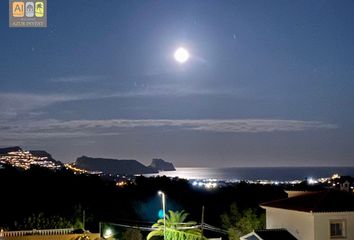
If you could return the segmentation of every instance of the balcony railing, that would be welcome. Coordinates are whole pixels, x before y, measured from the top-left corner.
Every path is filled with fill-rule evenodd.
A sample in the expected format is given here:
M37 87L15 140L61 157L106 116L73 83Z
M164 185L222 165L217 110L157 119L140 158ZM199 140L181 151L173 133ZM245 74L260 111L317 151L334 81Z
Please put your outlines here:
M33 235L60 235L69 234L73 233L74 229L72 228L68 228L66 229L49 229L39 230L33 229L35 230L14 231L5 231L1 230L0 233L0 237L15 237Z

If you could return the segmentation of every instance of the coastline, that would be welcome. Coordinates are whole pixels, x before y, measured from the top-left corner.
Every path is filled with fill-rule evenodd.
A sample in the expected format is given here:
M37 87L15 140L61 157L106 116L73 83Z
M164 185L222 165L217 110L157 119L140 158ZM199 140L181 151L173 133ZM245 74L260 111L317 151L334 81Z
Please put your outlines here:
M344 176L354 176L354 167L260 167L241 167L225 168L187 167L176 168L176 171L162 171L157 174L145 174L146 177L158 176L177 177L189 180L202 180L213 179L219 181L232 181L255 180L291 181L296 180L304 180L310 178L314 178L314 179L330 177L334 174L338 174Z

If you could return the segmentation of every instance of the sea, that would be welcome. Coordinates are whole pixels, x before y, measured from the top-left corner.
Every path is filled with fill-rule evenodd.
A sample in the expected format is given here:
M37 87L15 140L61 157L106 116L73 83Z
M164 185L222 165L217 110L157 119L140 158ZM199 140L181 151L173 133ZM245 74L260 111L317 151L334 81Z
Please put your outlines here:
M159 176L176 177L191 180L203 180L214 179L220 181L229 181L254 180L289 181L310 179L316 179L330 177L335 174L339 174L341 176L350 176L354 177L354 167L265 167L261 168L249 167L217 168L193 168L190 167L186 168L176 168L176 171L164 171L157 174L149 174L145 176Z

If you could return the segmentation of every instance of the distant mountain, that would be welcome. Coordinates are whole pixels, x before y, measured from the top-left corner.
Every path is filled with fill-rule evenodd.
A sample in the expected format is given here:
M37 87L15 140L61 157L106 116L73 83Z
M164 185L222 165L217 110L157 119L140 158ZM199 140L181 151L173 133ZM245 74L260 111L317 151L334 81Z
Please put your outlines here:
M30 150L29 152L34 156L40 158L47 158L47 160L52 162L58 165L62 165L64 164L60 161L55 160L52 156L52 155L45 151L41 150Z
M18 146L16 146L12 147L0 148L0 154L6 154L10 152L14 152L21 151L23 150Z
M174 171L176 170L173 164L169 162L167 162L162 159L153 159L152 162L149 167L158 171Z
M124 160L101 158L95 158L83 156L76 159L75 163L64 165L68 168L70 168L75 171L79 171L84 170L88 172L101 172L105 174L124 175L149 174L157 173L160 171L175 171L173 164L162 159L153 159L150 165L146 166L136 160ZM31 165L37 165L48 168L57 169L64 167L63 163L54 159L48 152L41 150L24 150L17 146L13 146L15 147L0 148L0 164L9 164L13 166L22 168L29 169Z
M157 173L159 172L152 168L146 166L136 160L121 160L115 159L99 158L95 158L84 156L78 158L74 164L75 167L89 171L100 171L106 174L123 175L148 174Z

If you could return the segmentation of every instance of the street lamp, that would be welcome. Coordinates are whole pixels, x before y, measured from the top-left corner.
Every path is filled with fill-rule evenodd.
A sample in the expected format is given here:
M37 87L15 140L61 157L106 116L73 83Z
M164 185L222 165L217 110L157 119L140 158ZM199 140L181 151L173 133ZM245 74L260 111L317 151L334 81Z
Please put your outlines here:
M166 240L166 208L165 210L166 206L166 196L164 192L160 191L158 191L158 193L161 197L162 195L162 200L163 212L164 228L164 240Z

